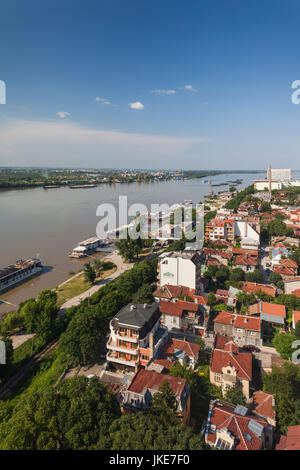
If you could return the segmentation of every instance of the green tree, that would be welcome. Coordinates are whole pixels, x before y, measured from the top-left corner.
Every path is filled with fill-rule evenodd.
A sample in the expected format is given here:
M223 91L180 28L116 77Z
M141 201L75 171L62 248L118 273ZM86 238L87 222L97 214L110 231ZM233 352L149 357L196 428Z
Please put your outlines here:
M93 284L96 278L96 272L94 268L92 267L90 263L86 263L84 266L84 275L87 282L89 282Z
M228 402L234 405L238 405L239 404L245 406L246 404L246 399L240 386L236 385L237 386L231 387L229 388L226 393L224 399Z
M251 282L255 282L260 283L262 280L262 274L260 270L261 269L256 269L252 272L250 272L246 274L246 281Z
M160 388L160 391L154 394L151 405L151 412L160 419L162 424L166 426L170 425L174 425L178 424L179 420L177 413L177 405L176 398L174 393L171 389L168 381L165 379Z
M243 281L245 277L245 273L244 272L241 268L236 268L232 270L231 275L230 273L229 281L238 282Z
M292 343L296 340L296 336L293 334L288 334L281 332L277 332L274 337L272 341L277 352L279 352L280 356L284 359L290 359L293 352Z
M103 274L104 270L103 262L101 260L95 259L94 262L93 268L94 268L96 274L97 275L95 276L99 278Z
M153 303L154 299L151 286L148 284L143 284L134 295L132 299L133 303L142 304L146 303L148 304Z

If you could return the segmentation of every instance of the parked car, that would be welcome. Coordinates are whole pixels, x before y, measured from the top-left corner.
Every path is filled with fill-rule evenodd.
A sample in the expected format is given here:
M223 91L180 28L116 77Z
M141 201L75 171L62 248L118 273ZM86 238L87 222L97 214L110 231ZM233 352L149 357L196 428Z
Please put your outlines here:
M245 351L250 352L260 352L260 349L257 347L253 345L248 345L246 347L245 345L242 349Z

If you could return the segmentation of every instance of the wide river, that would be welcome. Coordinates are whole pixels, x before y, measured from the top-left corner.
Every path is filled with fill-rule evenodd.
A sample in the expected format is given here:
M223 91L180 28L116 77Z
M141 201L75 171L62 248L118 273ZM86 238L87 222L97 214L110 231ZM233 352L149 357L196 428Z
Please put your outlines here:
M96 226L100 218L96 216L96 209L99 204L110 203L114 205L118 213L118 197L125 194L128 198L128 205L135 203L143 203L150 209L151 203L166 203L171 204L188 199L197 202L203 201L209 189L207 178L190 180L144 183L118 184L112 185L102 184L95 188L81 189L58 188L46 190L42 188L0 191L0 268L11 264L20 259L38 256L43 260L44 271L42 275L38 276L11 290L0 295L0 299L10 302L15 305L29 298L34 297L43 289L55 287L71 276L70 272L78 272L86 260L73 260L67 256L80 241L96 235ZM242 179L243 183L239 185L239 189L248 186L257 178L266 178L264 174L234 174L220 175L210 178L213 184L230 180ZM0 314L15 308L0 302ZM228 186L213 187L215 192L228 188Z

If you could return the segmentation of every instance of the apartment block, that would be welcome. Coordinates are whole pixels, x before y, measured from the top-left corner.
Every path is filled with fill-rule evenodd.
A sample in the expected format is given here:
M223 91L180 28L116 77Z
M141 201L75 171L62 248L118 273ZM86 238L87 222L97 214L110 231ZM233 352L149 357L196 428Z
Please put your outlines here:
M106 359L120 369L137 370L139 366L146 366L156 354L160 348L168 338L168 329L160 325L160 319L161 315L158 303L154 302L152 305L144 304L129 304L121 309L115 317L110 321L110 335L107 344L108 353Z
M158 267L158 280L160 286L168 285L177 286L184 286L195 290L196 293L201 291L201 275L202 253L186 252L172 252L168 253L163 253L163 256L161 255Z

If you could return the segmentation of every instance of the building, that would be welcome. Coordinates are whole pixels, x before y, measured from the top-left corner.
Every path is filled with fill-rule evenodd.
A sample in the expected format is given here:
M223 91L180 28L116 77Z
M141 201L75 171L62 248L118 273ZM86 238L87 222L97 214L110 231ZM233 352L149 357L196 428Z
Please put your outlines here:
M240 405L234 407L219 400L215 400L210 403L208 416L205 427L205 442L210 446L220 450L259 450L264 448L271 449L273 442L273 428L263 419L249 413L248 409Z
M250 386L252 379L252 357L251 353L243 352L239 352L239 349L232 340L226 343L223 347L219 349L216 347L212 353L210 367L210 382L216 386L221 387L223 396L231 387L240 386L247 401L250 399Z
M166 301L162 300L159 305L161 313L161 324L165 326L168 330L173 332L177 330L186 331L191 331L196 334L204 335L206 321L208 314L206 308L197 302L181 301L182 300L174 301Z
M262 391L258 391L253 393L252 401L253 405L252 413L260 417L265 419L269 424L275 428L276 426L275 400L273 395Z
M241 269L246 273L255 271L257 267L258 262L258 258L253 257L255 256L251 256L248 254L243 254L245 255L240 255L236 256L236 258L235 262L236 268L240 268Z
M256 294L260 291L271 297L275 298L276 297L277 289L273 285L269 285L252 282L242 282L242 287L241 287L243 291L249 294L253 293Z
M217 242L218 241L225 241L230 243L234 242L235 238L240 237L243 245L244 249L257 250L260 243L260 237L259 233L256 229L260 229L259 223L255 222L251 224L247 219L245 220L241 217L228 218L220 216L213 219L206 225L205 232L205 241Z
M206 225L205 230L205 241L209 241L214 242L221 240L227 241L231 243L233 242L235 237L234 222L233 218L218 217L213 219Z
M150 369L152 368L152 364L161 366L163 368L161 370L169 371L172 366L177 361L182 365L183 365L194 370L198 362L199 358L199 354L201 349L200 345L195 344L190 342L169 337L166 343L161 348L157 357L147 368Z
M140 366L145 366L151 361L168 337L168 330L160 325L160 319L161 315L158 303L154 302L152 305L144 304L129 304L122 308L114 318L110 321L110 335L107 344L108 353L107 354L107 360L116 367L121 369L136 370Z
M300 311L293 311L292 314L292 326L294 330L296 327L297 322L300 321Z
M169 285L190 287L188 288L193 289L197 292L200 292L201 288L201 274L202 254L190 252L171 252L169 253L165 253L159 257L161 258L158 267L158 279L160 286Z
M260 301L260 302L254 304L249 307L249 312L251 315L255 315L259 314L261 320L269 323L273 326L284 328L285 324L286 314L286 307L283 305Z
M153 396L160 391L163 382L167 381L176 398L178 415L181 417L182 421L185 426L189 424L190 416L190 405L191 393L189 385L185 379L162 374L148 370L140 369L135 375L127 389L122 394L121 407L124 412L147 411L152 401Z
M298 425L296 426L292 426L288 427L287 434L286 436L282 435L281 434L279 442L276 446L276 450L300 450L300 426Z
M215 334L218 334L232 337L235 343L240 346L248 345L252 345L259 346L262 344L261 333L261 322L260 318L237 314L223 311L224 312L220 312L214 320L214 330Z

